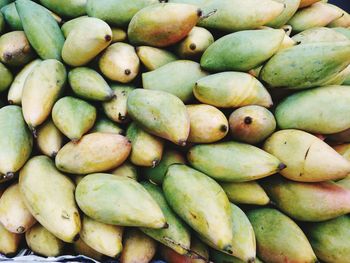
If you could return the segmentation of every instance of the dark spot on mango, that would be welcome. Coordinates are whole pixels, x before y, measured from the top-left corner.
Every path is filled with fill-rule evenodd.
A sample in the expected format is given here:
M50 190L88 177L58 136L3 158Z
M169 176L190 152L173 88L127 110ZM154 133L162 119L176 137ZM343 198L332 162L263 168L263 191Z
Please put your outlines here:
M196 48L196 44L195 43L191 43L189 47L191 50L195 50Z
M248 116L244 118L244 123L248 125L252 123L253 121L253 119L249 116Z
M131 74L131 70L129 69L127 69L124 71L125 75L130 75Z
M105 35L105 39L107 42L111 41L112 38L111 35Z
M224 133L227 132L228 128L226 125L221 125L220 127L220 131Z

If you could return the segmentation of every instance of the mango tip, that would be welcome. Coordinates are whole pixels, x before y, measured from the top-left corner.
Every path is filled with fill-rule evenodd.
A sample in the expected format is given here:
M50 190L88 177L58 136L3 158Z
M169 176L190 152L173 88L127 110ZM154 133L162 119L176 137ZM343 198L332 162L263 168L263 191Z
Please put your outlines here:
M179 145L183 147L186 146L187 143L186 140L179 140L178 142L178 146Z
M168 229L169 228L169 224L166 222L165 222L162 228L163 229Z
M226 245L225 247L224 245L223 251L224 251L230 254L233 254L232 247L232 245Z
M247 261L247 263L255 263L255 258L249 258Z
M288 166L283 163L281 163L278 165L278 169L279 171L284 169Z
M8 180L13 178L15 174L12 172L7 172L4 176L3 174L3 179Z

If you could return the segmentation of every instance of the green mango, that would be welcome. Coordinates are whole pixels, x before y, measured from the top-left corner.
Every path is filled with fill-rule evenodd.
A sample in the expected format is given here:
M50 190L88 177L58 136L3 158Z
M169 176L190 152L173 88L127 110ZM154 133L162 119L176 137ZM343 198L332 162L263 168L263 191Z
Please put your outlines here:
M281 14L269 22L265 24L267 26L276 28L280 28L288 22L298 10L300 4L300 0L274 0L285 5L285 7Z
M17 106L6 106L0 109L0 174L2 174L0 177L0 182L7 179L11 179L14 175L26 162L29 158L31 154L33 143L32 135L27 127L25 122L23 118L21 108Z
M17 11L15 3L9 3L1 8L1 12L6 22L12 30L23 30L23 26L21 20Z
M4 16L0 11L0 33L2 33L4 31L5 27L5 20Z
M127 177L135 180L138 181L139 177L138 171L138 167L132 164L128 161L126 161L120 166L110 172L112 174L118 176Z
M198 80L193 90L194 95L200 102L222 108L234 108L253 104L268 107L272 106L273 103L270 94L260 82L250 74L239 72L224 72L220 73L214 74Z
M230 132L232 136L235 140L241 141L246 143L255 144L259 143L263 141L275 131L276 127L276 121L274 115L270 111L263 107L255 105L252 105L239 108L232 113L229 118Z
M135 48L138 56L142 63L146 68L147 70L152 71L178 59L174 54L169 51L163 49L146 46L140 46Z
M108 118L114 122L119 123L125 123L129 121L130 119L128 115L127 108L127 100L129 95L135 88L135 86L122 84L114 84L110 87L113 91L113 98L109 101L105 102L104 101L102 105L105 113Z
M116 1L114 0L101 0L97 1L93 0L87 0L86 10L87 14L91 17L96 17L101 19L112 25L124 27L128 25L134 15L140 10L150 5L155 4L160 2L156 0L135 0L137 1L121 0Z
M0 62L0 92L2 92L8 89L10 86L13 80L13 76L11 72L5 65Z
M130 157L130 161L134 164L138 166L155 167L160 161L162 157L163 149L164 145L163 140L157 137L146 132L135 123L133 121L129 126L126 133L127 138L131 141L132 147Z
M130 117L138 124L148 132L159 137L169 140L178 145L185 146L189 134L190 126L190 120L185 106L179 98L169 93L162 91L139 89L135 89L129 94L127 102L127 109Z
M185 165L179 164L174 164L169 167L163 183L163 189L166 200L172 209L193 229L204 239L212 244L219 249L231 254L235 248L232 245L233 239L232 226L233 228L231 209L229 201L225 193L222 189L215 181L204 174L193 169Z
M250 210L247 215L254 229L257 243L257 254L262 260L270 263L291 262L301 262L314 263L318 262L310 244L305 235L296 223L276 209L266 208Z
M349 40L350 38L350 29L348 28L338 27L334 27L336 28L332 28L332 30L336 30L335 31L340 33L347 37Z
M169 46L178 42L188 35L188 34L197 23L202 14L202 11L193 5L174 3L160 3L145 7L136 13L132 18L128 26L128 38L131 44L136 45L148 45L158 47L164 47Z
M43 156L37 156L30 159L20 171L19 182L20 191L25 204L28 209L38 222L49 231L58 238L66 242L72 243L77 237L79 233L81 225L78 209L75 202L74 195L75 185L68 177L58 171L49 157Z
M107 101L112 99L114 95L112 90L108 84L100 74L94 70L86 67L78 67L70 71L68 75L68 80L71 87L74 93L78 96L84 99L94 100L101 101Z
M325 134L331 134L341 132L349 128L350 128L350 121L348 121L347 117L350 112L350 106L348 109L348 100L350 97L350 86L328 86L299 92L288 97L277 106L275 115L279 128L286 129L292 128L304 130L312 133ZM335 101L338 103L331 103ZM324 105L321 107L318 105Z
M203 10L204 14L208 16L200 20L198 24L200 26L211 29L232 32L251 29L255 29L266 24L280 15L284 9L284 5L275 1L267 0L247 0L243 1L239 0L170 0L170 2L193 4L197 6Z
M41 152L43 154L50 157L55 158L58 152L61 148L63 146L64 136L60 131L55 125L52 120L47 120L45 123L38 128L36 141L38 148Z
M85 135L77 142L70 142L63 146L58 153L55 160L57 168L62 171L73 174L81 174L83 175L98 172L107 171L117 167L123 163L127 158L131 150L131 144L125 137L118 134L97 132Z
M240 204L261 205L265 205L269 204L270 200L263 188L255 181L248 181L250 182L232 183L219 183L227 195L230 201L236 204Z
M183 156L180 152L173 150L169 149L165 149L163 153L163 154L162 158L157 166L150 168L144 168L143 171L144 176L151 182L155 184L160 185L162 184L167 171L170 165L175 164L185 164L186 162L185 158Z
M345 69L341 71L331 79L324 83L323 85L347 85L347 83L350 84L348 81L349 81L350 75L350 63Z
M38 223L27 231L25 235L26 242L28 246L34 253L48 257L54 257L59 256L63 253L65 244L62 240L59 239Z
M57 23L50 13L46 9L32 1L28 0L17 0L15 3L24 31L30 43L33 48L42 59L54 59L61 60L61 52L63 47L64 41L64 37Z
M276 176L267 179L262 182L263 187L275 205L281 210L296 220L314 222L318 222L327 220L346 214L350 212L350 191L330 181L315 183L307 183L290 181L281 177Z
M1 8L6 5L11 4L9 3L16 1L14 0L0 0L0 8Z
M86 14L86 9L85 11L87 0L40 0L40 3L49 9L60 15L67 17L77 17Z
M35 132L35 128L44 122L51 113L52 108L62 93L65 85L67 76L65 66L60 62L54 59L49 59L41 62L33 68L32 72L28 76L25 81L22 94L22 108L24 119L32 131Z
M279 88L302 89L316 87L325 83L347 67L350 62L350 41L343 41L341 42L323 42L311 43L299 45L280 51L267 62L260 73L260 79L267 83L270 88ZM306 57L308 58L307 63L301 58Z
M349 215L345 215L325 222L314 223L306 228L306 233L314 250L316 254L319 259L325 262L347 262L350 257L350 246L349 242L350 238L350 219Z
M143 72L142 77L143 89L159 90L167 92L172 94L178 97L185 103L186 103L194 99L193 93L193 89L197 81L204 77L206 77L208 74L200 68L200 64L193 61L187 60L179 60L177 61L171 62L161 67L150 72L144 73Z
M85 23L89 23L96 22L96 20L91 20L90 17L86 16L80 16L82 17L75 18L70 20L66 22L62 25L61 30L65 38L69 37L68 36L72 31L77 29ZM98 19L97 21L99 21Z
M227 71L231 70L236 71L248 71L261 65L278 51L281 45L285 35L284 29L271 29L269 30L249 30L233 33L220 38L211 45L206 50L201 58L200 65L206 70L218 72L221 71Z
M98 117L96 121L94 126L91 131L92 132L112 133L119 134L121 135L124 134L124 130L115 123L108 119L104 117Z
M1 223L0 225L0 253L5 254L12 254L17 252L19 248L22 235L13 233L8 231Z
M322 42L329 42L346 41L349 39L348 38L342 34L336 31L329 28L323 27L314 27L316 28L311 28L301 32L297 34L292 37L293 40L300 43L301 44L309 43Z
M172 210L167 203L162 191L160 187L154 185L151 183L147 182L142 184L143 186L149 193L158 204L162 210L169 228L161 229L157 229L141 228L141 231L161 243L169 247L174 250L178 253L182 255L188 254L190 249L191 237L189 228L183 222Z
M190 164L196 169L219 181L226 182L244 182L258 179L277 173L285 168L284 164L274 156L252 145L235 142L223 142L214 144L198 145L194 146L188 151L187 158Z
M96 260L100 262L101 261L103 260L104 255L98 252L92 248L87 245L80 237L73 245L74 247L74 251L76 255L83 255Z
M123 226L132 226L154 228L158 229L166 227L166 220L160 208L157 203L147 191L139 183L132 179L126 177L116 176L109 174L91 174L84 177L77 186L76 193L76 199L79 206L85 214L93 219L102 223Z

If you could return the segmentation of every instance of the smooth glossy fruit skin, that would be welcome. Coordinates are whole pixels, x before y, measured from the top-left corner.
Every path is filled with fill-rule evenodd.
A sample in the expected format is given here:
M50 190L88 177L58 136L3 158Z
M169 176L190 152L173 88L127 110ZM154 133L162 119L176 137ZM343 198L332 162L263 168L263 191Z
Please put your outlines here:
M350 112L350 107L347 102L350 97L350 86L327 86L296 93L288 97L278 105L275 112L275 116L279 127L282 129L298 129L317 134L331 134L341 132L350 128L350 122L346 117ZM338 103L331 103L335 101ZM318 105L324 105L321 107Z
M348 262L350 257L350 248L349 244L350 236L350 219L349 215L345 215L328 221L317 223L310 225L305 229L307 237L308 237L317 257L321 260L325 262Z
M190 120L185 106L181 100L172 94L162 91L139 89L135 89L129 94L127 102L127 109L130 117L143 128L150 133L165 139L169 140L178 145L183 146L185 145L188 138L190 127Z
M336 27L341 27L348 28L350 25L350 14L348 12L341 8L335 5L331 4L330 5L335 8L343 14L340 18L334 20L326 26L329 27L333 28Z
M8 254L12 254L17 252L19 248L20 243L22 236L22 235L10 232L4 228L2 224L0 224L0 253L7 255Z
M80 232L80 238L90 247L96 251L107 256L114 258L120 254L122 250L122 243L123 227L105 224L94 220L88 217L89 216L84 216L82 220L82 228Z
M29 158L32 150L33 143L33 139L31 134L29 130L24 121L21 108L18 106L6 106L0 109L0 174L2 174L0 181L8 179L13 179L14 173L18 171L26 162Z
M141 231L163 244L171 248L181 255L184 255L190 253L191 235L190 230L186 224L174 213L167 203L163 192L161 188L149 182L142 183L142 185L149 193L158 204L162 211L165 217L168 227L164 229L153 229L141 228Z
M107 171L117 167L127 159L131 150L131 145L127 138L121 135L117 134L96 132L83 136L79 142L70 142L63 146L56 156L56 165L58 169L64 172L75 174L86 174L98 172Z
M260 79L264 81L272 88L279 88L302 89L315 87L323 85L348 66L350 62L350 41L343 41L341 42L323 42L311 43L299 45L280 51L267 62L260 73ZM308 57L307 63L302 59L299 59L303 57Z
M123 135L124 134L124 130L117 124L114 122L103 116L97 119L94 126L91 131L92 132L112 133Z
M123 239L123 248L120 260L121 263L149 263L152 259L156 253L157 247L157 242L143 233L139 230L134 228L126 229Z
M248 71L259 66L275 54L281 46L285 33L282 29L275 30L271 29L272 30L248 30L234 33L224 36L216 41L206 50L201 58L200 64L205 70L217 72L224 71Z
M75 251L76 255L83 255L92 258L96 260L101 261L103 260L104 255L103 255L90 247L80 238L73 244L74 248L74 253Z
M211 75L203 78L196 82L193 92L195 96L200 102L222 108L233 108L251 105L258 105L266 107L271 107L273 104L270 94L260 82L250 74L230 71L231 72L224 72Z
M298 130L282 130L275 133L265 141L263 148L266 151L280 159L280 160L288 167L280 172L283 176L291 180L305 182L319 182L329 180L335 180L345 178L350 171L350 163L323 141L311 134Z
M244 182L259 179L276 173L285 168L284 164L274 156L252 145L235 142L223 142L212 144L197 145L191 148L187 154L187 158L190 164L196 169L221 182Z
M49 9L60 15L67 17L77 17L86 14L86 9L85 11L87 0L40 0L40 3L45 6Z
M68 177L58 171L49 157L45 156L37 156L30 159L20 171L19 182L20 191L27 208L39 223L58 238L66 242L72 243L76 238L80 230L81 224L78 209L75 202L74 195L75 185Z
M25 235L26 242L29 248L34 252L40 255L47 257L55 257L61 255L63 252L65 244L62 240L59 239L38 223L28 230Z
M273 202L281 210L296 220L312 222L318 222L328 220L349 213L350 209L350 191L330 181L315 183L309 183L295 182L276 176L277 177L265 179L261 184Z
M8 89L10 86L13 80L13 76L9 69L7 69L7 68L4 64L0 63L0 92L2 92Z
M17 11L15 3L14 2L6 5L1 8L1 12L3 16L5 21L12 30L23 30L23 28L21 20Z
M121 28L117 27L113 27L111 28L112 30L112 43L121 42L126 40L127 36L127 34L125 30Z
M164 228L166 225L166 220L160 208L157 203L147 191L138 183L135 180L125 177L116 176L111 174L91 174L84 177L77 186L76 193L76 199L79 206L86 215L97 221L108 224L123 226L130 226L156 228Z
M263 261L272 263L289 262L302 262L313 263L318 261L312 249L310 244L305 235L296 223L291 220L291 219L275 209L267 208L262 208L249 211L247 215L254 229L257 243L257 254Z
M135 14L131 20L128 27L128 37L130 42L134 45L147 45L157 47L164 47L169 46L178 42L188 35L188 34L197 23L202 13L200 9L193 5L174 3L161 3L159 4L151 5L142 9Z
M193 61L187 60L176 60L178 61L171 62L159 68L149 72L142 74L143 89L158 90L164 91L174 95L181 99L184 103L188 103L190 101L194 99L193 93L193 89L197 81L204 77L205 77L209 74L202 70L199 63Z
M321 0L301 0L300 3L299 8L303 8L311 5Z
M112 174L118 176L127 177L133 179L137 181L140 179L138 168L138 167L134 165L128 161L127 161L122 164L122 165L111 171L109 172Z
M23 199L20 193L18 184L17 183L10 186L5 190L0 199L0 221L3 226L9 231L13 233L20 234L25 232L29 229L34 225L36 221L29 211L26 207L24 203Z
M232 113L229 118L230 132L233 138L246 143L255 144L259 143L263 141L275 131L276 127L276 121L274 115L270 111L263 107L254 105L239 108Z
M185 165L179 164L174 164L169 167L163 183L163 191L166 199L171 208L193 229L203 238L225 252L232 253L233 248L232 243L233 238L232 231L232 218L229 201L225 193L222 189L215 181L204 174L193 169Z
M147 70L151 71L161 67L171 62L178 60L177 56L169 51L164 49L157 48L148 46L137 46L136 49L137 54L140 60Z
M288 23L288 22L298 10L300 4L300 0L277 0L277 2L279 2L285 5L283 12L278 16L277 17L266 24L264 25L276 28L280 28L284 25Z
M300 44L319 42L330 42L343 41L347 41L348 39L346 36L330 28L322 27L314 27L316 28L311 28L301 32L293 36L292 39L295 41L300 42Z
M337 184L349 190L350 192L350 178L348 175L347 177L343 179L336 182Z
M31 45L38 54L42 59L54 59L61 60L61 53L65 39L57 23L52 16L46 9L39 5L31 1L27 0L17 0L15 3L24 31Z
M57 155L58 152L61 148L63 146L64 136L60 131L54 124L52 120L48 120L41 126L39 128L37 132L37 136L36 141L38 147L41 152L41 153L53 158Z

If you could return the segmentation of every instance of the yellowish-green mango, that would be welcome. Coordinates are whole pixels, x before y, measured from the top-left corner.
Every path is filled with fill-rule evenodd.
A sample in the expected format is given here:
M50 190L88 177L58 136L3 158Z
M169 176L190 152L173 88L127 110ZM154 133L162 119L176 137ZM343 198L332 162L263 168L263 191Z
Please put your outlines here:
M79 142L70 142L63 146L56 156L55 162L58 169L64 172L75 174L86 174L110 170L117 167L127 159L131 150L131 143L123 136L118 134L97 132L83 136Z
M33 68L32 72L28 76L25 81L22 94L22 109L25 121L29 125L30 129L34 131L36 127L44 122L50 114L53 106L63 91L67 76L65 66L59 61L53 59L49 59L41 62Z
M13 76L11 72L6 66L1 63L0 64L0 92L2 92L8 89L10 86L13 80Z
M126 40L127 36L127 34L125 30L121 28L117 27L113 27L111 28L112 30L112 43L120 42Z
M90 130L93 126L95 122L96 118L96 108L83 100L68 96L62 98L56 102L52 110L52 119L56 127L66 136L72 141L76 141L80 140L82 136Z
M60 15L67 17L76 17L84 15L86 12L85 7L86 9L86 6L87 0L40 0L40 3L45 6L49 9Z
M27 231L25 235L26 242L28 246L33 252L46 257L53 257L61 255L63 252L65 244L62 240L59 239L38 223Z
M200 64L204 69L217 72L222 71L227 71L231 70L236 71L248 71L259 66L275 54L279 49L286 33L281 29L271 29L269 30L249 30L233 33L220 38L211 45L206 50L201 58Z
M239 72L222 72L204 77L197 82L193 90L194 95L200 102L222 108L232 108L250 105L259 105L265 107L270 107L273 103L270 94L260 82L250 74Z
M102 223L123 226L130 226L154 228L162 228L166 227L166 221L161 209L157 203L141 184L130 178L112 175L113 174L91 174L84 177L77 186L76 193L76 199L79 206L86 215Z
M17 183L10 186L5 190L0 199L0 223L9 231L13 233L20 234L25 232L29 229L34 225L36 221L25 205L20 192L18 184Z
M334 27L342 27L346 28L350 27L350 14L344 10L339 7L335 5L329 4L333 7L340 11L343 15L339 18L334 20L326 26L333 28Z
M324 27L314 27L301 32L293 36L292 39L297 42L301 44L319 42L329 42L346 41L349 39L348 38L342 34L332 29Z
M110 172L110 173L115 175L118 176L127 177L133 179L137 181L139 178L139 176L137 166L134 165L128 161L126 161L120 166Z
M80 17L72 19L64 23L61 28L62 33L63 33L65 38L69 37L68 36L72 31L72 30L77 28L86 21L88 22L86 23L93 21L87 16L80 16Z
M197 145L192 147L187 154L187 158L190 164L196 169L221 182L244 182L259 179L274 174L284 169L285 165L278 159L274 156L254 146L247 144L235 142L222 142L221 143Z
M0 253L5 254L12 254L17 252L19 248L20 243L22 236L23 235L13 233L8 231L5 227L4 228L0 222Z
M116 81L123 83L128 83L135 79L139 72L140 61L137 55L134 47L128 44L122 42L118 42L113 44L107 48L101 57L99 61L99 67L101 71L105 76L111 80Z
M55 165L48 156L36 156L29 160L20 172L19 181L19 186L22 197L27 208L39 223L58 238L66 242L72 243L77 238L81 225L78 209L76 205L74 196L75 186L73 182L67 177L56 169Z
M21 108L18 106L6 106L0 109L0 175L1 173L0 180L1 181L13 178L15 172L17 172L26 162L29 158L32 150L33 143L33 139L31 134L29 130L24 121Z
M323 85L346 85L350 84L349 82L348 84L348 80L350 76L350 63L345 69L341 71L331 79L324 83Z
M140 60L147 70L152 71L178 59L174 54L169 51L163 49L147 46L140 46L135 49Z
M64 136L60 131L55 125L52 120L47 120L44 124L39 127L37 131L37 135L36 142L38 147L42 154L44 154L47 156L54 158L63 145L64 137Z
M279 28L286 24L293 16L297 11L299 7L300 3L300 0L274 0L280 3L284 4L284 9L282 13L278 16L269 22L265 24L265 25L276 28Z
M82 227L80 233L80 238L90 247L96 251L102 254L110 257L115 258L121 253L122 249L122 243L123 227L105 224L94 220L86 216L84 216L82 220Z
M0 4L1 9L1 13L3 17L4 21L9 27L12 30L23 30L22 22L16 9L15 3L11 1L13 3L7 3L4 6ZM3 27L2 28L5 26L3 24Z
M122 135L123 133L124 135L124 131L119 125L105 117L98 117L96 121L94 126L91 131L92 132L113 133Z
M94 259L98 261L102 261L104 256L104 255L98 252L92 248L87 245L80 237L73 245L74 246L74 250L77 255L83 255Z
M169 93L163 91L140 89L135 89L129 94L127 102L127 109L129 114L132 119L148 132L152 134L171 141L181 146L185 146L188 138L190 127L190 120L185 106L179 98Z
M199 234L199 236L212 244L219 249L231 254L235 248L232 247L233 237L232 229L233 225L230 203L225 193L218 183L204 174L193 169L185 165L179 164L174 164L169 167L163 183L163 189L165 197L169 205L175 212L179 216L193 229Z
M334 30L342 34L348 38L349 40L350 38L350 28L336 27L332 28L332 30Z
M273 263L288 262L297 262L314 263L318 262L310 244L303 232L296 223L276 209L266 208L262 208L249 211L247 215L254 229L257 243L257 255L265 262Z

